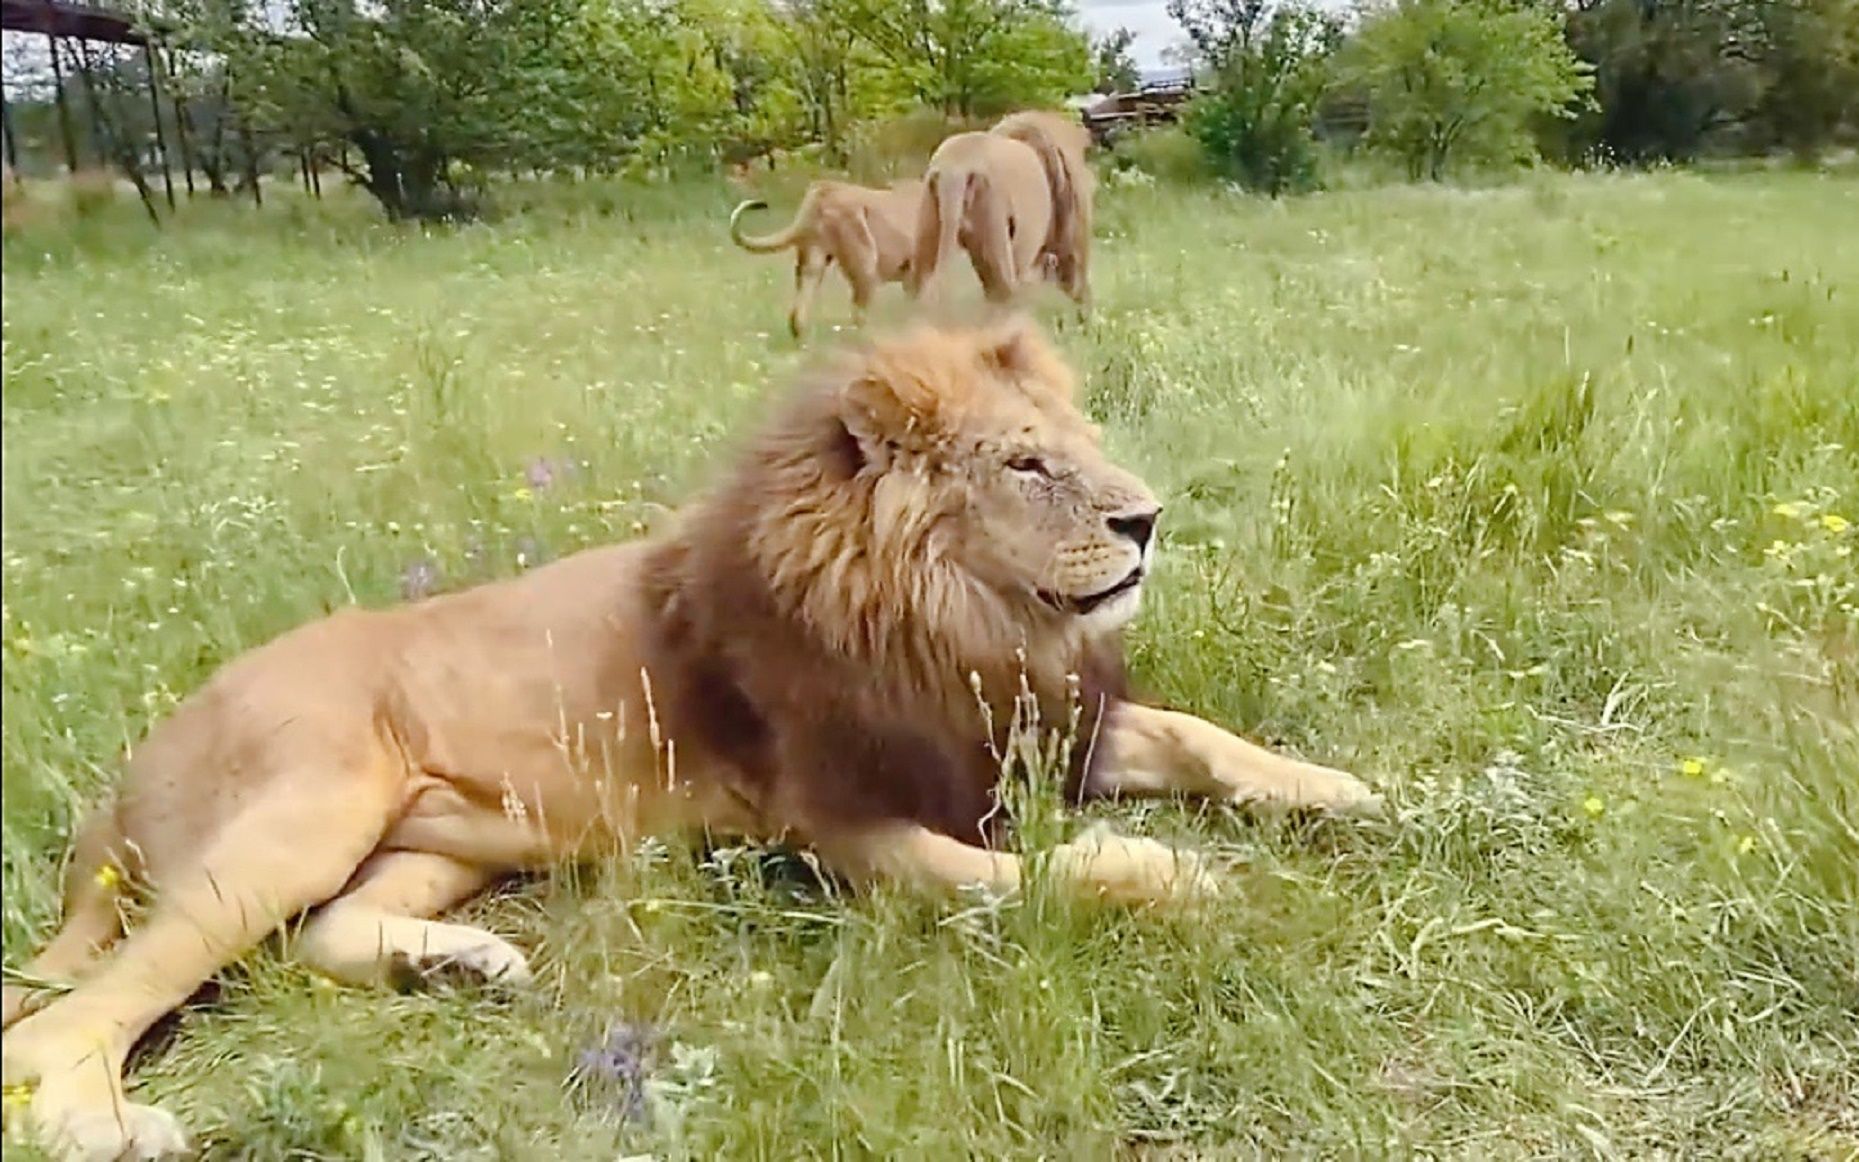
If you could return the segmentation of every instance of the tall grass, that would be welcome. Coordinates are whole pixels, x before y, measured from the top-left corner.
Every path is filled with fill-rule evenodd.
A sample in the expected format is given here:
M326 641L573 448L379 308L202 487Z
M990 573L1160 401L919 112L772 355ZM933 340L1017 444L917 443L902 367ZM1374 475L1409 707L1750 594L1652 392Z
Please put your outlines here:
M1386 190L1269 202L1124 185L1103 206L1094 321L1061 333L1112 448L1167 497L1161 570L1131 650L1150 693L1377 781L1396 807L1386 826L1312 827L1190 807L1099 807L1120 826L1210 852L1231 887L1207 912L1176 919L1024 901L829 898L813 879L748 851L660 848L495 894L467 912L533 951L542 983L532 996L336 990L269 951L226 976L141 1069L142 1085L227 1158L612 1158L620 1150L681 1157L1850 1157L1859 1146L1859 529L1859 191L1807 174L1692 176L1554 178L1500 191ZM650 528L715 467L800 358L779 331L788 264L741 254L723 236L726 189L589 187L541 192L503 222L425 233L388 229L351 198L200 207L158 236L133 211L29 222L5 240L4 937L10 965L50 928L55 867L76 806L108 783L116 753L226 658L330 607L490 576ZM617 1021L651 1044L651 1123L622 1121L623 1093L564 1080Z

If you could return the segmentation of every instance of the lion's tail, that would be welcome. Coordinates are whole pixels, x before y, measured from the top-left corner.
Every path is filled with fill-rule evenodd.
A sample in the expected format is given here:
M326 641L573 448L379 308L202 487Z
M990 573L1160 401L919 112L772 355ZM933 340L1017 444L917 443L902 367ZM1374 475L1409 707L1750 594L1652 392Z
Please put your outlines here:
M24 967L24 975L54 986L69 984L124 933L118 898L124 879L117 862L129 855L114 802L106 802L84 818L76 834L73 853L64 873L63 920L60 930L36 958ZM27 985L6 984L0 997L0 1028L9 1027L35 1007L53 998Z
M730 237L737 246L754 253L772 253L793 246L807 222L811 219L818 196L817 188L809 186L789 226L773 234L761 236L750 236L743 233L741 219L748 211L766 209L768 203L759 199L745 200L733 210L729 223Z
M996 131L1029 147L1037 156L1046 175L1052 210L1049 244L1062 249L1072 242L1079 192L1075 187L1071 168L1042 115L1024 113L1007 116L996 127Z
M932 278L956 245L970 175L960 173L932 172L928 177L919 206L915 251L909 274L909 290L912 295L920 298L928 288Z

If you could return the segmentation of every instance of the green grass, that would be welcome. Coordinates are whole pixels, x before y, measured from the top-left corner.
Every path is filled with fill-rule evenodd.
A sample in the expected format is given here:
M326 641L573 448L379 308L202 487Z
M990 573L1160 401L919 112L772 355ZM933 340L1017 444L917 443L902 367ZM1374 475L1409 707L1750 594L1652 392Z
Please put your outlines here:
M1859 222L1859 184L1809 174L1549 178L1498 191L1391 189L1272 204L1205 192L1113 188L1102 211L1097 317L1061 335L1115 452L1168 498L1162 568L1131 649L1150 694L1371 778L1396 807L1388 824L1306 827L1175 807L1113 807L1120 828L1189 842L1219 860L1232 890L1195 919L1109 914L1050 901L934 905L891 894L837 901L743 853L663 853L512 888L467 910L532 951L543 983L533 995L387 994L327 987L272 950L249 958L140 1067L139 1092L170 1107L221 1157L612 1159L620 1149L669 1157L1852 1157L1859 1148ZM54 921L54 873L76 806L106 785L119 749L230 656L333 606L393 601L406 567L428 557L453 584L647 528L707 475L801 359L780 332L789 269L727 245L722 188L557 196L496 224L422 236L374 224L358 203L202 207L158 238L128 208L80 225L31 227L5 241L4 952L17 965ZM598 1093L563 1088L577 1052L619 1017L663 1029L656 1125L617 1131ZM585 466L540 492L523 486L533 458L570 457Z

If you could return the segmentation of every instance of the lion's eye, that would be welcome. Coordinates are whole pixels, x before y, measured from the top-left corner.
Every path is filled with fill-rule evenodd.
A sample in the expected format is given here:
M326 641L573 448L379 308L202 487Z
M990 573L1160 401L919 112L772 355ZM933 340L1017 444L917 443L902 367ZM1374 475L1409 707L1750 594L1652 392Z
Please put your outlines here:
M1036 456L1018 456L1011 459L1006 464L1011 471L1034 474L1041 476L1049 476L1049 470L1044 460Z

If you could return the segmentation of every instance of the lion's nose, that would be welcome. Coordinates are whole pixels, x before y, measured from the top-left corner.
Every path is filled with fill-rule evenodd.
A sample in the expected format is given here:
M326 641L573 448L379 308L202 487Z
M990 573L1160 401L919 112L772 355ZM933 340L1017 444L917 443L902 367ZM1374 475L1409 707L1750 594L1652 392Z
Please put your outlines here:
M1153 534L1155 526L1161 510L1157 507L1142 512L1126 513L1107 518L1107 523L1112 531L1133 541L1139 550L1146 548Z

